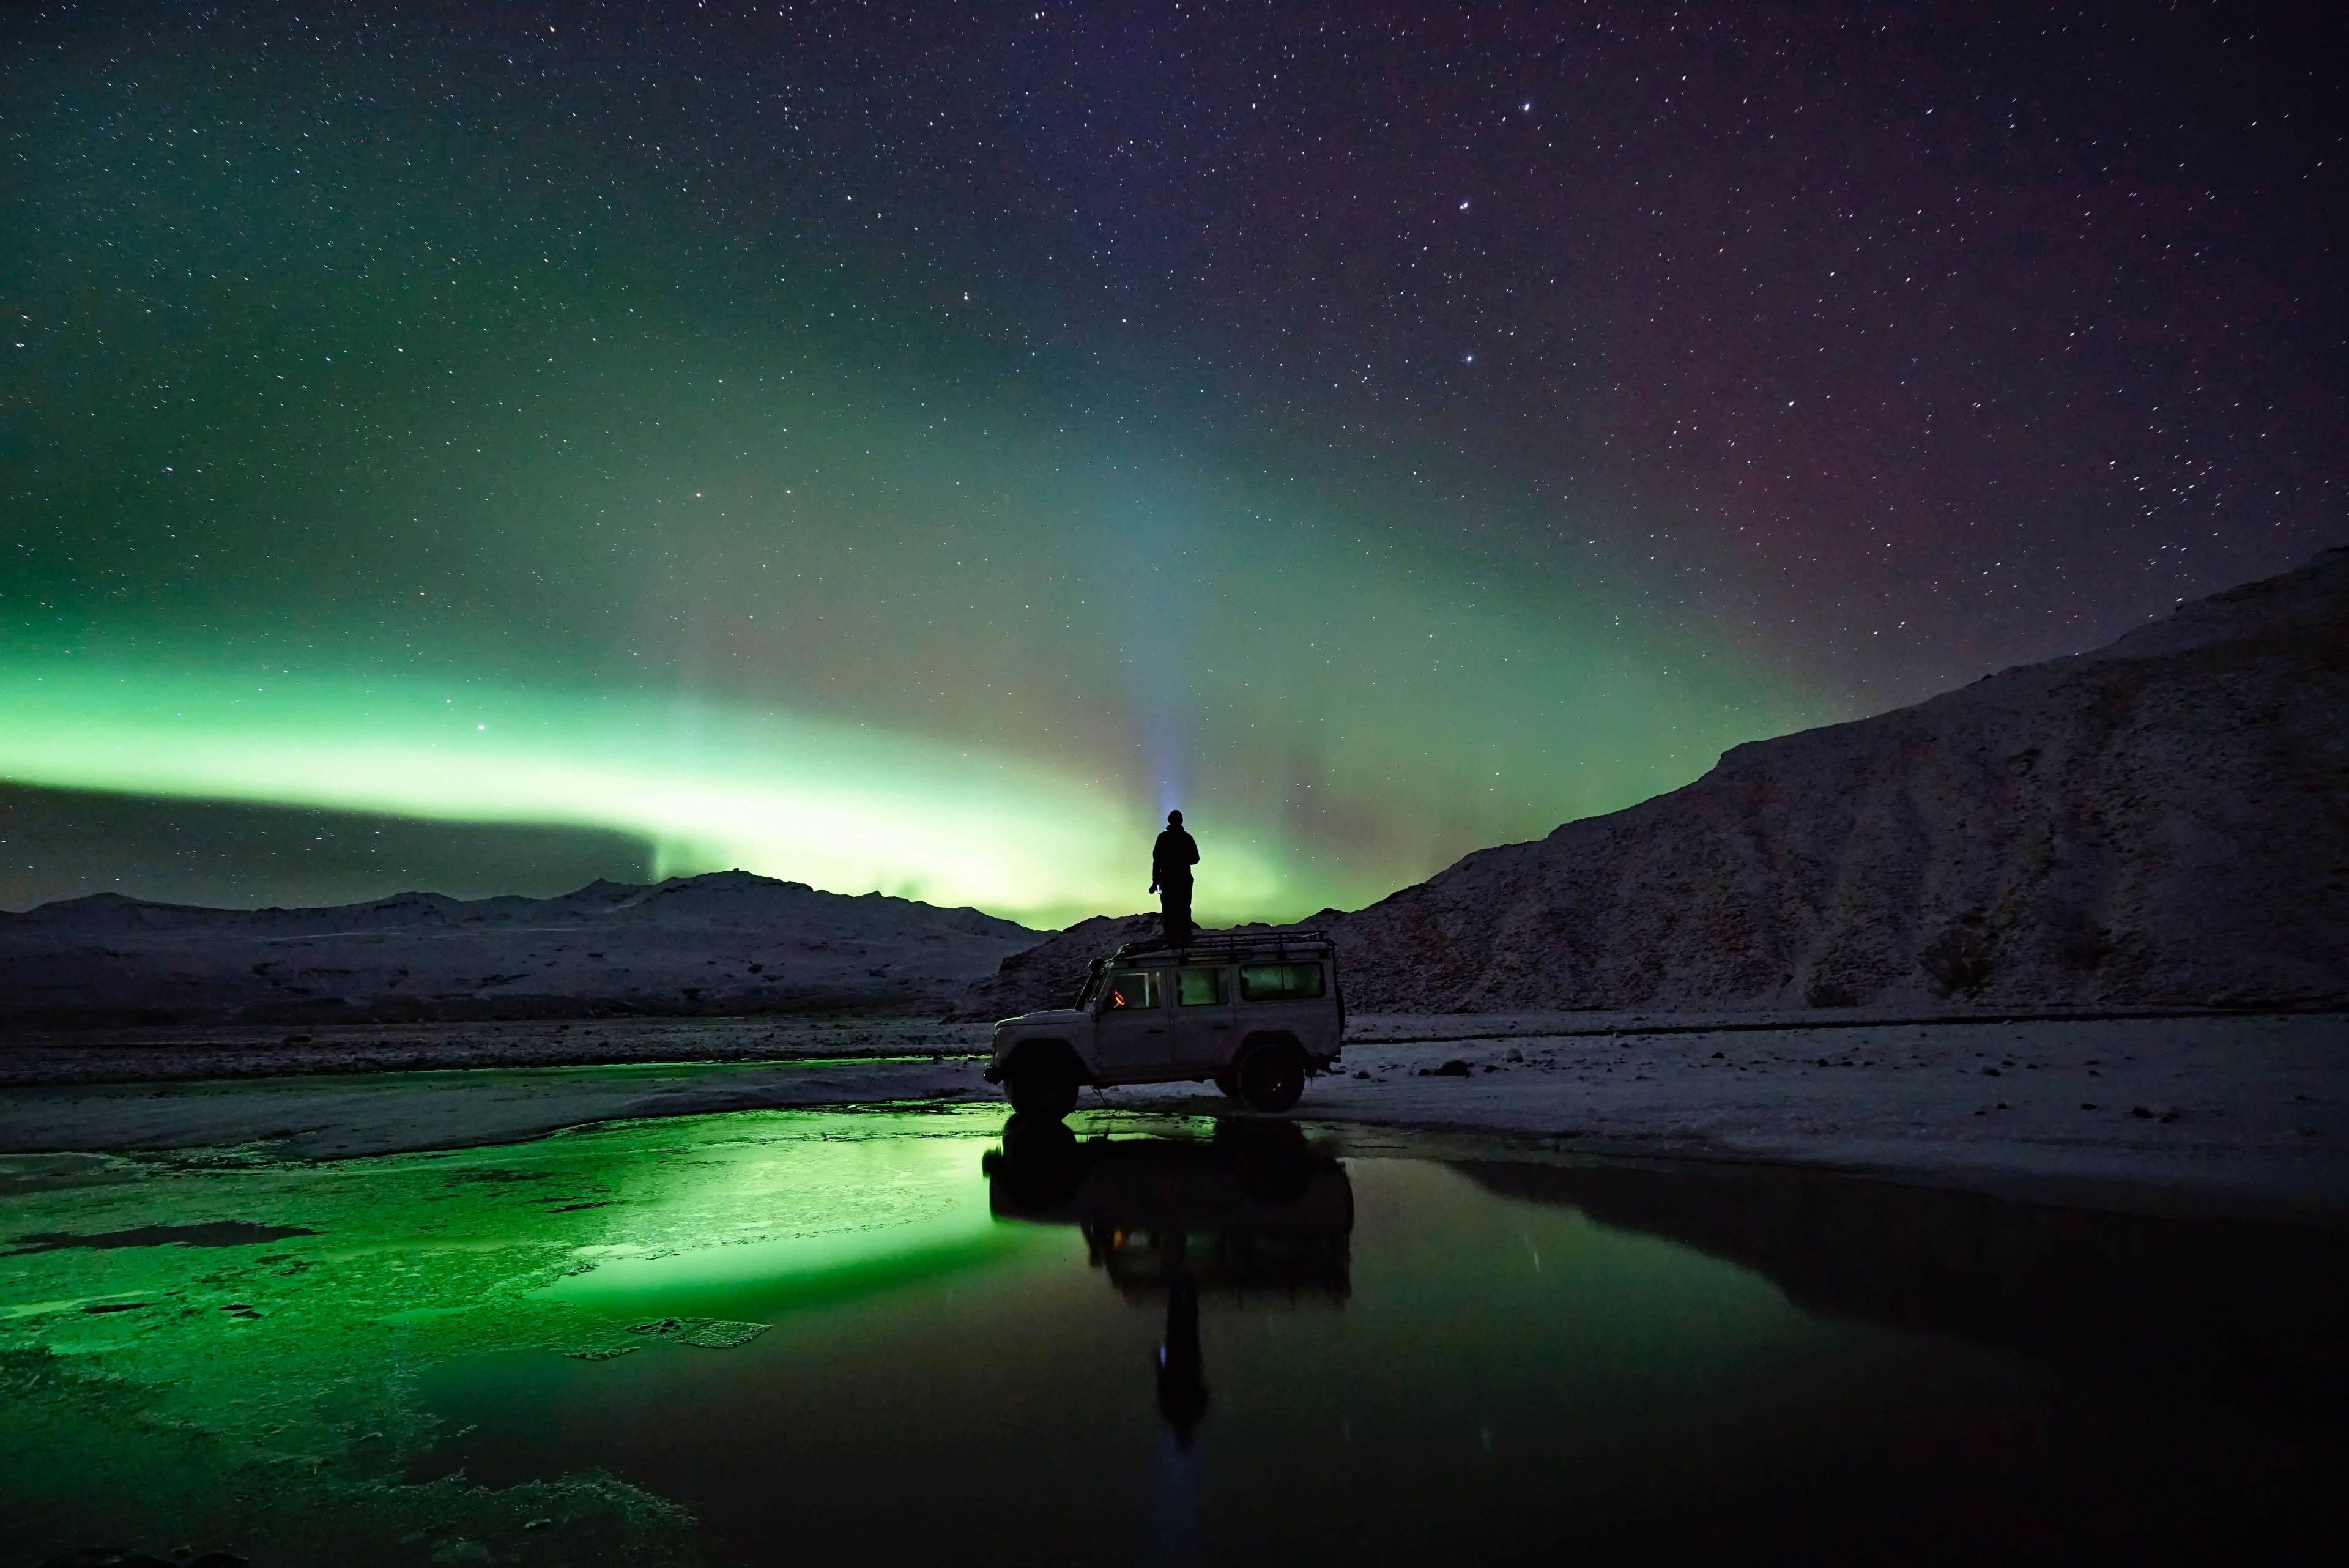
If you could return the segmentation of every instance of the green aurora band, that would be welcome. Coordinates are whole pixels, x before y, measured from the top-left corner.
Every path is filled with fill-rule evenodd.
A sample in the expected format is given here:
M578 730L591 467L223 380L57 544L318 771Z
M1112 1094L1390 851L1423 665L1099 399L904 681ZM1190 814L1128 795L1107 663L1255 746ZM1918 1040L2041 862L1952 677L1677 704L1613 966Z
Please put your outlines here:
M0 259L12 311L5 568L0 571L0 781L134 794L620 830L674 874L734 866L852 895L879 889L1047 923L1144 905L1149 834L1178 805L1201 836L1203 919L1285 918L1371 900L1471 851L1683 784L1730 745L1844 714L1758 654L1759 630L1684 592L1688 563L1652 563L1654 523L1602 487L1572 497L1299 410L1290 429L1235 419L1180 332L1103 343L1050 333L947 276L954 245L844 202L736 225L628 162L651 152L531 125L485 55L471 121L441 116L396 64L253 56L191 31L184 71L97 123L83 109L115 68L96 52L10 78L23 161L0 221L32 242ZM313 71L378 76L286 130L285 94L313 99Z
M1512 583L1408 545L1408 522L1361 498L1273 498L1198 464L1071 460L1057 436L997 415L961 441L941 413L912 424L750 391L714 400L666 455L615 441L569 465L536 454L484 498L409 493L345 501L291 535L211 519L129 614L85 597L62 637L12 593L0 605L0 779L128 794L614 829L647 841L664 875L737 867L848 894L879 890L1051 923L1138 906L1157 814L1180 804L1206 837L1200 912L1211 920L1288 917L1371 899L1476 847L1626 805L1697 775L1721 750L1806 717L1720 640L1679 635L1597 593Z

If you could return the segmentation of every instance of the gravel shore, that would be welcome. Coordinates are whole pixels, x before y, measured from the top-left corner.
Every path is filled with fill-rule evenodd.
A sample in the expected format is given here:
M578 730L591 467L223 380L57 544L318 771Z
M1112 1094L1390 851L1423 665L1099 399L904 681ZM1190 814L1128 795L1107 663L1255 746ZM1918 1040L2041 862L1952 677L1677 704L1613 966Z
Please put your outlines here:
M1583 1153L1803 1165L2116 1207L2349 1226L2349 1017L2330 1013L1905 1021L1702 1016L1366 1015L1354 1020L1340 1075L1314 1080L1295 1115L1374 1139L1376 1127L1501 1136ZM245 1146L254 1156L316 1159L517 1140L584 1123L746 1108L999 1100L979 1076L986 1026L869 1016L831 1019L671 1020L321 1030L302 1036L224 1031L16 1040L0 1053L15 1085L0 1095L0 1152L18 1154ZM1216 1115L1232 1107L1211 1089L1185 1084L1106 1091L1085 1104L1149 1114Z

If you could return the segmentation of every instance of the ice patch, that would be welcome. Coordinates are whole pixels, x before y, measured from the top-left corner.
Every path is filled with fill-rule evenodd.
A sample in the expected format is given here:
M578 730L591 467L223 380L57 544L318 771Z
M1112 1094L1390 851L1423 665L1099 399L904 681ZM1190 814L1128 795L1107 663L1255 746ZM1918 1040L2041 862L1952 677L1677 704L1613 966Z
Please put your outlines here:
M767 1330L767 1324L701 1318L664 1318L630 1325L628 1332L671 1342L706 1348L735 1348L750 1342Z

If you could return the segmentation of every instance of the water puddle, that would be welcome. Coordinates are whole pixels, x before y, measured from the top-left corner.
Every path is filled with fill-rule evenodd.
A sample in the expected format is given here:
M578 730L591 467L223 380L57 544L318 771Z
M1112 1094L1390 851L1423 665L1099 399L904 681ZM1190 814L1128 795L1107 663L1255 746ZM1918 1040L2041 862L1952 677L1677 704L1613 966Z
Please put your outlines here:
M602 1467L693 1508L716 1558L989 1563L1553 1561L1564 1554L1845 1555L1971 1562L2288 1538L2323 1511L2344 1449L2334 1335L2342 1250L2298 1233L2082 1214L1796 1173L1332 1157L1291 1125L1234 1123L1106 1139L1016 1125L982 1158L945 1144L926 1158L964 1166L956 1210L903 1229L626 1264L557 1289L627 1312L688 1311L772 1324L771 1331L722 1356L682 1350L613 1365L514 1355L439 1367L423 1383L429 1405L463 1435L426 1461L495 1485Z
M0 1532L63 1550L65 1535L239 1549L256 1562L1376 1563L1702 1558L1951 1562L2279 1557L2335 1537L2345 1523L2348 1245L2323 1232L2096 1214L1795 1171L1546 1159L1275 1122L1081 1117L1072 1129L963 1107L933 1113L742 1113L593 1128L526 1146L289 1168L229 1168L0 1199Z

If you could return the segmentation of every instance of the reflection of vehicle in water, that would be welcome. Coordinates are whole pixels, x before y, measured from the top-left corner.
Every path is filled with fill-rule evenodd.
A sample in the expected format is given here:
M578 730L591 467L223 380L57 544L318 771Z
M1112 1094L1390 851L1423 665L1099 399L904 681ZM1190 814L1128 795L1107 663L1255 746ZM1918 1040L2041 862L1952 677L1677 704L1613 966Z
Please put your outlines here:
M1293 1123L1220 1120L1212 1140L1157 1138L1079 1140L1059 1119L1014 1115L1005 1126L1002 1149L986 1156L992 1210L998 1217L1076 1225L1087 1242L1090 1260L1129 1299L1164 1293L1168 1315L1157 1368L1160 1410L1186 1448L1208 1402L1197 1330L1200 1295L1340 1303L1349 1295L1352 1192L1342 1164L1311 1149Z
M1056 1117L1072 1109L1081 1086L1213 1080L1223 1092L1262 1112L1283 1112L1297 1101L1309 1075L1329 1070L1341 1051L1344 1019L1332 943L1320 932L1285 930L1198 936L1178 949L1157 943L1128 944L1092 962L1083 992L1071 1007L1030 1012L997 1023L987 1080L1006 1084L1017 1111Z

